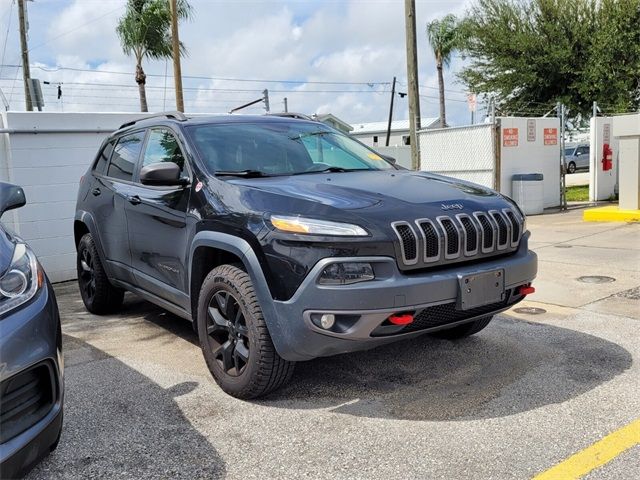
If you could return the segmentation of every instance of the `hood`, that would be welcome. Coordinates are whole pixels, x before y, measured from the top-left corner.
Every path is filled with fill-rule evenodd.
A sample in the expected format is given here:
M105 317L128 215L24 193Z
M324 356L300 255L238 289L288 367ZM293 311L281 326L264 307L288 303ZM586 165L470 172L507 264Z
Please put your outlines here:
M330 207L348 210L363 209L381 204L391 207L432 204L437 204L439 208L443 204L460 204L464 210L477 208L488 197L498 197L497 193L487 188L463 181L423 172L395 170L389 171L348 172L342 173L297 175L271 178L231 180L234 184L246 186L262 191L320 203Z

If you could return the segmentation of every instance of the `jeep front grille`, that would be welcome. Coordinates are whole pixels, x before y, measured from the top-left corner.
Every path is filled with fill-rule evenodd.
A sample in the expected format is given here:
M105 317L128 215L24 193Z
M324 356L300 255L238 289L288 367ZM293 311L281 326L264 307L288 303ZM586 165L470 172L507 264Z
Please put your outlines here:
M398 239L399 251L399 266L403 269L411 269L472 260L478 257L491 256L510 252L516 250L523 232L523 220L519 214L510 209L504 209L470 214L445 215L439 216L434 220L421 218L412 222L406 221L393 222L392 227Z

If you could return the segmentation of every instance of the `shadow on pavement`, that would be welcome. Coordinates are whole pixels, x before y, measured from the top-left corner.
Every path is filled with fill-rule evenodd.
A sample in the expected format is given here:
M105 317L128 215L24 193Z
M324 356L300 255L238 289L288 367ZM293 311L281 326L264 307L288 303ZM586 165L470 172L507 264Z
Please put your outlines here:
M186 382L164 389L145 376L116 359L78 339L65 335L63 339L66 366L65 377L66 390L65 399L64 425L60 444L55 452L41 462L27 477L31 479L58 478L221 478L225 476L225 463L208 440L197 431L183 415L175 399L190 392L198 386L193 382Z
M535 409L545 405L564 402L584 393L613 378L632 366L632 356L622 347L597 337L571 330L513 319L506 316L499 316L484 331L472 337L454 342L424 336L371 350L299 363L291 383L258 403L266 406L293 409L331 408L334 412L357 416L432 421L480 419L508 416Z
M434 421L448 421L504 417L572 399L612 379L629 368L632 363L632 355L621 346L591 335L550 325L517 320L503 314L499 316L484 330L475 336L455 342L425 336L402 341L372 350L298 363L290 384L255 403L269 407L291 409L310 409L327 408L338 413L363 417ZM130 317L140 317L198 346L197 338L189 323L132 296L119 316L124 322ZM112 327L93 323L97 329ZM168 395L156 386L159 395ZM86 332L87 324L77 326Z

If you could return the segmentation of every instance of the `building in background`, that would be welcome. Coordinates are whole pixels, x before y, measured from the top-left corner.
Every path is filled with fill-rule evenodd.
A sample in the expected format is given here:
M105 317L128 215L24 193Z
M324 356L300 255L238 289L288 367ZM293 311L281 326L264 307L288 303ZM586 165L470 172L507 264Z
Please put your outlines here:
M388 123L387 121L379 122L354 124L351 135L366 145L373 147L380 147L385 146ZM397 120L392 122L389 146L406 146L410 145L409 136L409 119L405 120ZM439 118L421 118L421 125L422 129L432 129L439 128Z
M334 128L346 134L350 134L353 129L351 125L332 114L329 113L325 114L317 114L313 115L313 118Z

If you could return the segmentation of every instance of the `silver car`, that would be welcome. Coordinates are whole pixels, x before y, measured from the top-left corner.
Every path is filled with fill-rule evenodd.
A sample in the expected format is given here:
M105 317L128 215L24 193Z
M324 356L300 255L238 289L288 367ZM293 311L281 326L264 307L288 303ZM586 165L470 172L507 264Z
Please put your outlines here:
M567 168L567 172L571 174L579 170L589 170L590 156L590 144L576 144L574 145L566 146L565 151L565 155Z

